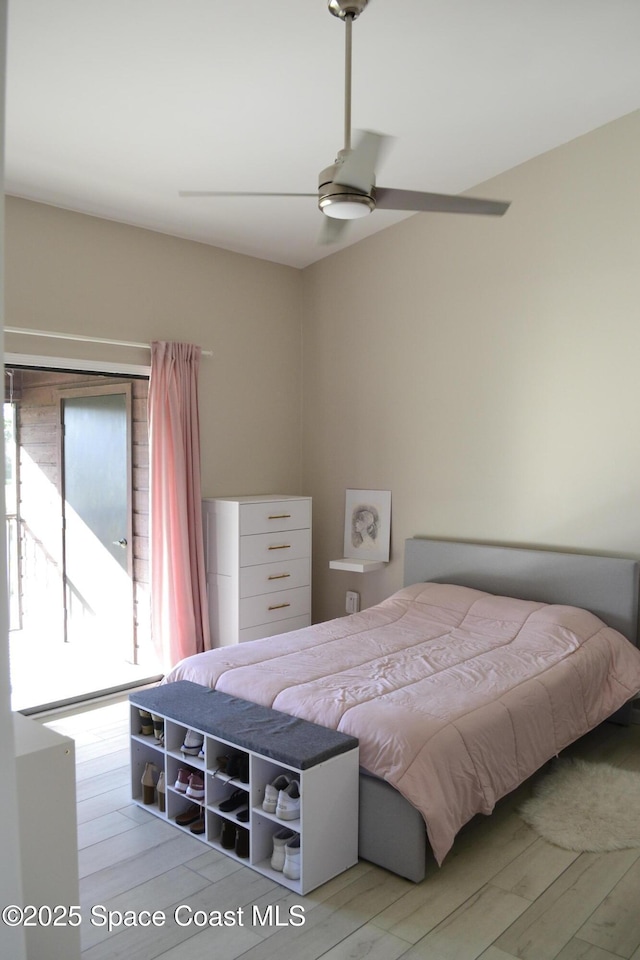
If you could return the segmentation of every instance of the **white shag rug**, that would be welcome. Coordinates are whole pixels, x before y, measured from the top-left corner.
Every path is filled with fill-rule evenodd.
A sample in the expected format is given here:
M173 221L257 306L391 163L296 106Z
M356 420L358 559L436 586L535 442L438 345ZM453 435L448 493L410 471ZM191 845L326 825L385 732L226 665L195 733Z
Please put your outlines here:
M640 847L640 773L620 769L607 764L587 762L577 759L557 760L551 772L536 785L533 796L519 808L519 814L540 836L558 846L568 850L598 852Z

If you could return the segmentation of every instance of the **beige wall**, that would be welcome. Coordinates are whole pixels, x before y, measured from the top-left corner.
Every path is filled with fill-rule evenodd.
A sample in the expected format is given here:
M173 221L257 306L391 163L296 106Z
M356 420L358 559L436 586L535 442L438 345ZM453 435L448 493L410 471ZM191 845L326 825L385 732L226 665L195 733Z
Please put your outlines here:
M200 381L203 494L209 496L280 491L300 493L300 293L302 277L299 271L196 243L15 198L6 199L6 325L144 342L159 339L191 341L213 351L213 357L202 359ZM43 354L148 365L150 352L6 334L6 352Z
M305 270L304 355L303 489L314 498L315 615L319 620L344 613L344 590L359 589L367 606L401 585L403 540L415 534L536 545L640 556L640 445L636 436L640 347L640 189L640 113L635 113L498 177L475 192L514 201L505 219L417 215ZM392 489L392 563L382 572L359 576L328 570L328 560L342 555L344 492L347 487Z

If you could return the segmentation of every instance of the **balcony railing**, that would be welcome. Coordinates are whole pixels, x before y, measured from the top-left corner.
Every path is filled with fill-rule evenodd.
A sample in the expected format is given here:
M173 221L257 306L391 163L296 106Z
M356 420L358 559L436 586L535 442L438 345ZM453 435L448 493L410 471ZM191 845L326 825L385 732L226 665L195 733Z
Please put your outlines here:
M9 627L10 631L22 629L19 552L19 526L17 514L6 514L6 537L9 607Z

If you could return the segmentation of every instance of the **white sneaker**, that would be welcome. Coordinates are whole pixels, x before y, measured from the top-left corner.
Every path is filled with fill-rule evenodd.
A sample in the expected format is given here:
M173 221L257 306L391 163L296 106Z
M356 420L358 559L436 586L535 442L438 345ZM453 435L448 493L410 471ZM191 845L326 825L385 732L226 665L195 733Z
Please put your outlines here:
M180 749L183 754L197 756L202 748L204 740L204 735L188 728L183 744Z
M280 791L285 789L289 786L290 782L289 778L284 775L280 775L271 784L267 784L265 788L265 793L262 805L263 810L272 814L276 812L277 803Z
M274 834L273 840L273 852L271 860L271 868L282 873L285 863L285 845L296 836L294 832L285 828Z
M283 875L291 880L296 880L300 879L300 837L296 834L293 839L287 842L285 846L285 861L283 871Z
M285 789L280 789L278 796L275 814L278 819L289 821L299 819L300 815L300 797L299 782L293 779Z

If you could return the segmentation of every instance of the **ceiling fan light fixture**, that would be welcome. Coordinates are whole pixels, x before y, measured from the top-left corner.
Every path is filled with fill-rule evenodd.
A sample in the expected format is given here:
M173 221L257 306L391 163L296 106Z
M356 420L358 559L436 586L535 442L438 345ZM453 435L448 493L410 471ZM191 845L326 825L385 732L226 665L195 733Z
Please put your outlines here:
M363 218L372 212L376 207L374 186L370 185L368 191L363 190L350 185L336 183L334 179L341 169L345 157L341 156L337 162L320 172L319 179L318 207L325 215L334 219L347 220Z
M319 201L319 207L324 214L334 219L348 220L359 219L368 215L375 209L375 201L369 196L361 194L353 194L341 193L322 197Z

